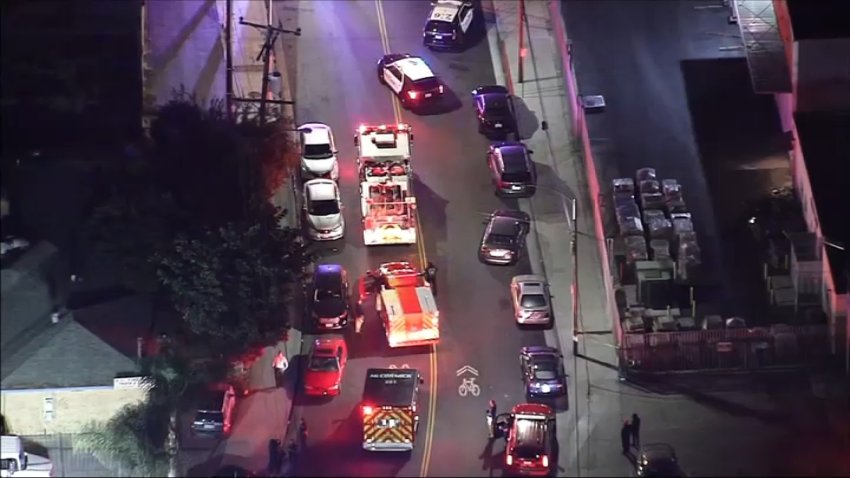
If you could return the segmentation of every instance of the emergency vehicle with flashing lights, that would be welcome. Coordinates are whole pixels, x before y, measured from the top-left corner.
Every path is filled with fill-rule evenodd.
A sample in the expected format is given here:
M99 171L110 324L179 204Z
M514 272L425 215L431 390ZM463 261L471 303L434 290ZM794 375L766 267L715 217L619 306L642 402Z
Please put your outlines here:
M357 161L359 173L363 234L365 245L415 244L417 240L416 201L412 191L411 147L413 140L413 132L408 124L371 126L363 125L358 128L355 141L358 151Z
M418 370L406 368L400 369L368 369L360 408L363 426L363 449L370 451L413 451L419 424L418 405L419 388L423 381Z
M379 82L389 87L398 98L403 107L408 108L420 106L428 102L437 100L443 96L445 88L424 60L420 57L407 54L391 54L382 56L377 65L377 74Z
M421 272L406 261L383 263L376 272L379 282L380 291L376 295L376 310L382 321L390 348L436 344L440 338L439 323L439 314L430 284Z
M427 47L433 49L442 49L462 46L471 27L474 17L474 10L471 2L458 0L437 0L431 3L432 7L423 31L423 44Z

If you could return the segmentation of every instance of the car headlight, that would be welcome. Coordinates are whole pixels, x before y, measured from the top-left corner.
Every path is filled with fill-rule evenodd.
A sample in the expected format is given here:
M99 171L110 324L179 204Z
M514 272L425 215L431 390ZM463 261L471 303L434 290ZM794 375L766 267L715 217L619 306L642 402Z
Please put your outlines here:
M339 384L335 384L328 388L328 390L333 391L339 390L340 386Z

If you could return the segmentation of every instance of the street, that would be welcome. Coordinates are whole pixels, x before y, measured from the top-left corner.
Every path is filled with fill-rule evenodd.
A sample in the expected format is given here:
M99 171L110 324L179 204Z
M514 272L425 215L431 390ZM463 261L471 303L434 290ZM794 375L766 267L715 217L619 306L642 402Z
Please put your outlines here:
M301 403L300 411L311 429L307 453L300 461L299 474L314 476L467 476L487 474L487 468L501 468L501 444L488 451L484 415L488 399L495 398L503 412L523 400L517 353L523 345L544 343L542 331L518 331L510 314L508 284L513 275L531 271L525 261L514 267L498 268L479 263L476 252L486 214L500 206L518 207L495 198L484 161L488 141L478 134L469 94L476 86L495 83L488 44L483 36L463 53L434 53L422 47L420 31L430 8L428 1L377 2L369 0L346 2L298 2L298 24L304 31L297 48L297 121L321 121L333 127L340 152L340 178L347 230L345 240L326 246L340 249L322 260L342 264L353 278L384 261L417 257L416 246L365 248L361 235L353 133L358 124L405 122L414 127L413 166L416 173L415 187L427 259L439 267L437 300L441 313L441 341L435 351L436 367L431 364L428 349L389 351L379 323L368 317L361 337L349 337L352 357L344 376L341 396L325 401ZM363 452L357 410L366 368L392 366L418 368L425 376L418 443L410 457ZM449 87L462 106L433 116L419 116L403 110L397 117L390 92L375 79L375 62L386 52L420 54ZM480 395L458 396L461 379L455 372L467 365L479 374L463 374L480 387ZM292 2L286 2L286 13L292 15ZM436 390L436 410L430 407Z

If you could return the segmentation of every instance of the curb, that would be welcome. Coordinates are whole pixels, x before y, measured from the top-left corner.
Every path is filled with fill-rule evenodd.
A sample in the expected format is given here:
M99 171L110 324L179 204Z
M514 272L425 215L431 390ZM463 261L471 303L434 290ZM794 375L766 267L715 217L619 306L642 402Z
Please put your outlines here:
M482 0L481 4L485 24L486 34L489 42L493 43L489 39L491 29L494 33L495 39L495 45L498 52L497 57L491 54L491 58L499 69L503 74L503 79L507 88L512 96L515 94L515 90L508 56L504 41L501 37L498 25L498 14L497 16L494 0Z

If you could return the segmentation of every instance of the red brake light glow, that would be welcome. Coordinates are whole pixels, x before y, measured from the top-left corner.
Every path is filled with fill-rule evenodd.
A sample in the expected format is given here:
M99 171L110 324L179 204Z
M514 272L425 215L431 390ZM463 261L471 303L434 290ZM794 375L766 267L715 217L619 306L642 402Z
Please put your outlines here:
M541 463L543 467L548 468L549 466L549 459L547 455L543 455L541 459Z
M408 95L410 99L416 99L418 95L419 94L415 91L408 91Z
M439 85L439 93L441 93L441 95L444 91L444 87L443 85Z
M365 125L361 124L358 129L361 134L366 132L367 128Z
M379 126L379 129L384 130L385 130L387 126L384 124L383 124Z
M510 466L513 464L513 456L509 453L507 454L506 455L506 463L509 467Z
M373 407L365 405L362 408L363 415L366 416L371 415L374 411Z
M407 125L405 124L401 123L397 125L397 129L401 131L403 131L407 129Z

